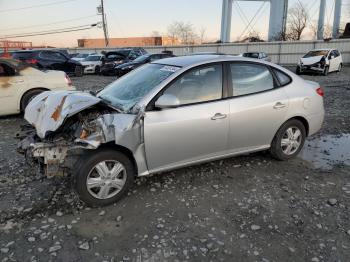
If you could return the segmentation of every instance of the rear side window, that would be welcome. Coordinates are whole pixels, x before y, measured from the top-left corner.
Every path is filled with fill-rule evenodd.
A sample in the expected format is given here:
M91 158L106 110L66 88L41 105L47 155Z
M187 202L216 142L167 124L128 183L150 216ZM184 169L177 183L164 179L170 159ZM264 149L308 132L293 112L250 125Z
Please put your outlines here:
M258 64L246 63L232 63L230 66L231 71L233 92L233 96L239 96L251 94L273 89L274 87L274 82L273 77L267 67L263 65Z
M35 55L35 53L33 52L15 52L13 53L12 54L12 58L21 60L25 60L33 58Z
M290 77L286 74L282 72L281 71L274 68L273 69L273 70L279 82L280 86L284 86L288 84L292 81Z

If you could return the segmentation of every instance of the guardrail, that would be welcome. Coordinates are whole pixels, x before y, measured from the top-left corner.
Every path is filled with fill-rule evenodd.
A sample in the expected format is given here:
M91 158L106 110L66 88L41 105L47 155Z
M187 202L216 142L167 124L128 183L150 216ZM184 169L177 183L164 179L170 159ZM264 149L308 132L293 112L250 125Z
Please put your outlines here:
M321 48L331 48L338 49L342 54L343 60L345 64L350 64L350 39L336 39L338 40L322 41L301 41L269 42L245 43L235 43L215 44L193 45L171 46L150 46L144 47L149 53L157 53L168 50L172 51L176 56L186 55L197 52L214 52L230 54L238 54L246 52L252 52L257 51L264 52L270 56L272 60L272 62L284 65L295 65L300 57L310 50ZM110 47L108 48L71 48L67 50L72 53L87 53L114 50L118 47Z

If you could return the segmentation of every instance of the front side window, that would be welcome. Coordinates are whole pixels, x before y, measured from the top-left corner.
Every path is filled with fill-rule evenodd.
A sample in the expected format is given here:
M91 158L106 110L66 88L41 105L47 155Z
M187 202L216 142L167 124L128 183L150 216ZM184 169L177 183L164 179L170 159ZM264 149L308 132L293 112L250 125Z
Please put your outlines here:
M206 67L202 67L198 69L194 69L187 72L181 76L166 89L163 94L170 94L175 96L179 99L180 105L184 105L189 104L210 101L220 99L222 98L222 65L213 65Z
M266 66L257 64L245 63L233 63L230 65L232 80L233 92L233 96L239 96L256 93L272 89L274 88L274 83L273 78L269 70Z
M161 83L180 68L173 66L168 66L157 64L148 64L144 66L132 71L109 85L98 94L101 99L124 112L129 112L134 106L137 103L147 94L154 88Z

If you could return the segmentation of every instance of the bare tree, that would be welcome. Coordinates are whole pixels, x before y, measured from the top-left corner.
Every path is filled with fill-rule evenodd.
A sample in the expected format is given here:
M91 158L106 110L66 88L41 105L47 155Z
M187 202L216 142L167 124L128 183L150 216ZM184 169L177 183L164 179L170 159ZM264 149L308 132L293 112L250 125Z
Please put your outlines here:
M289 9L289 16L287 20L287 27L285 35L282 35L282 38L285 38L285 40L300 40L303 32L307 25L308 19L309 21L309 16L304 6L299 2L298 3L293 6L293 7Z
M201 27L199 30L199 38L200 44L203 44L206 40L206 29L205 27Z
M154 37L158 37L162 35L159 33L160 32L155 30L151 32L151 36Z
M176 42L177 39L181 41L182 44L192 44L194 43L197 36L194 29L192 24L190 23L186 23L179 21L181 22L174 22L170 25L168 27L168 36L173 39L173 42Z

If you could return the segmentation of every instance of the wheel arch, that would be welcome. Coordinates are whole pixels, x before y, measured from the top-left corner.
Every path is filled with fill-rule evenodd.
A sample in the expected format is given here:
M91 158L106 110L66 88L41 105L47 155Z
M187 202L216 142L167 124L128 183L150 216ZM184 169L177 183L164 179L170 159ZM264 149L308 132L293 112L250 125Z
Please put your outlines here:
M310 135L309 134L309 124L306 118L302 116L295 116L293 117L292 117L286 120L281 126L281 127L287 122L294 119L297 120L298 120L304 125L306 133L306 136Z
M122 153L130 159L135 169L135 173L137 177L138 171L138 166L135 158L134 155L131 150L123 146L114 143L116 142L112 141L101 145L99 148L100 149L112 149L118 151Z
M21 107L24 96L30 92L38 90L39 91L50 91L50 89L43 87L34 87L36 88L31 88L27 90L22 94L21 94L20 98L18 102L18 107L21 113L22 111L23 113L23 109Z

